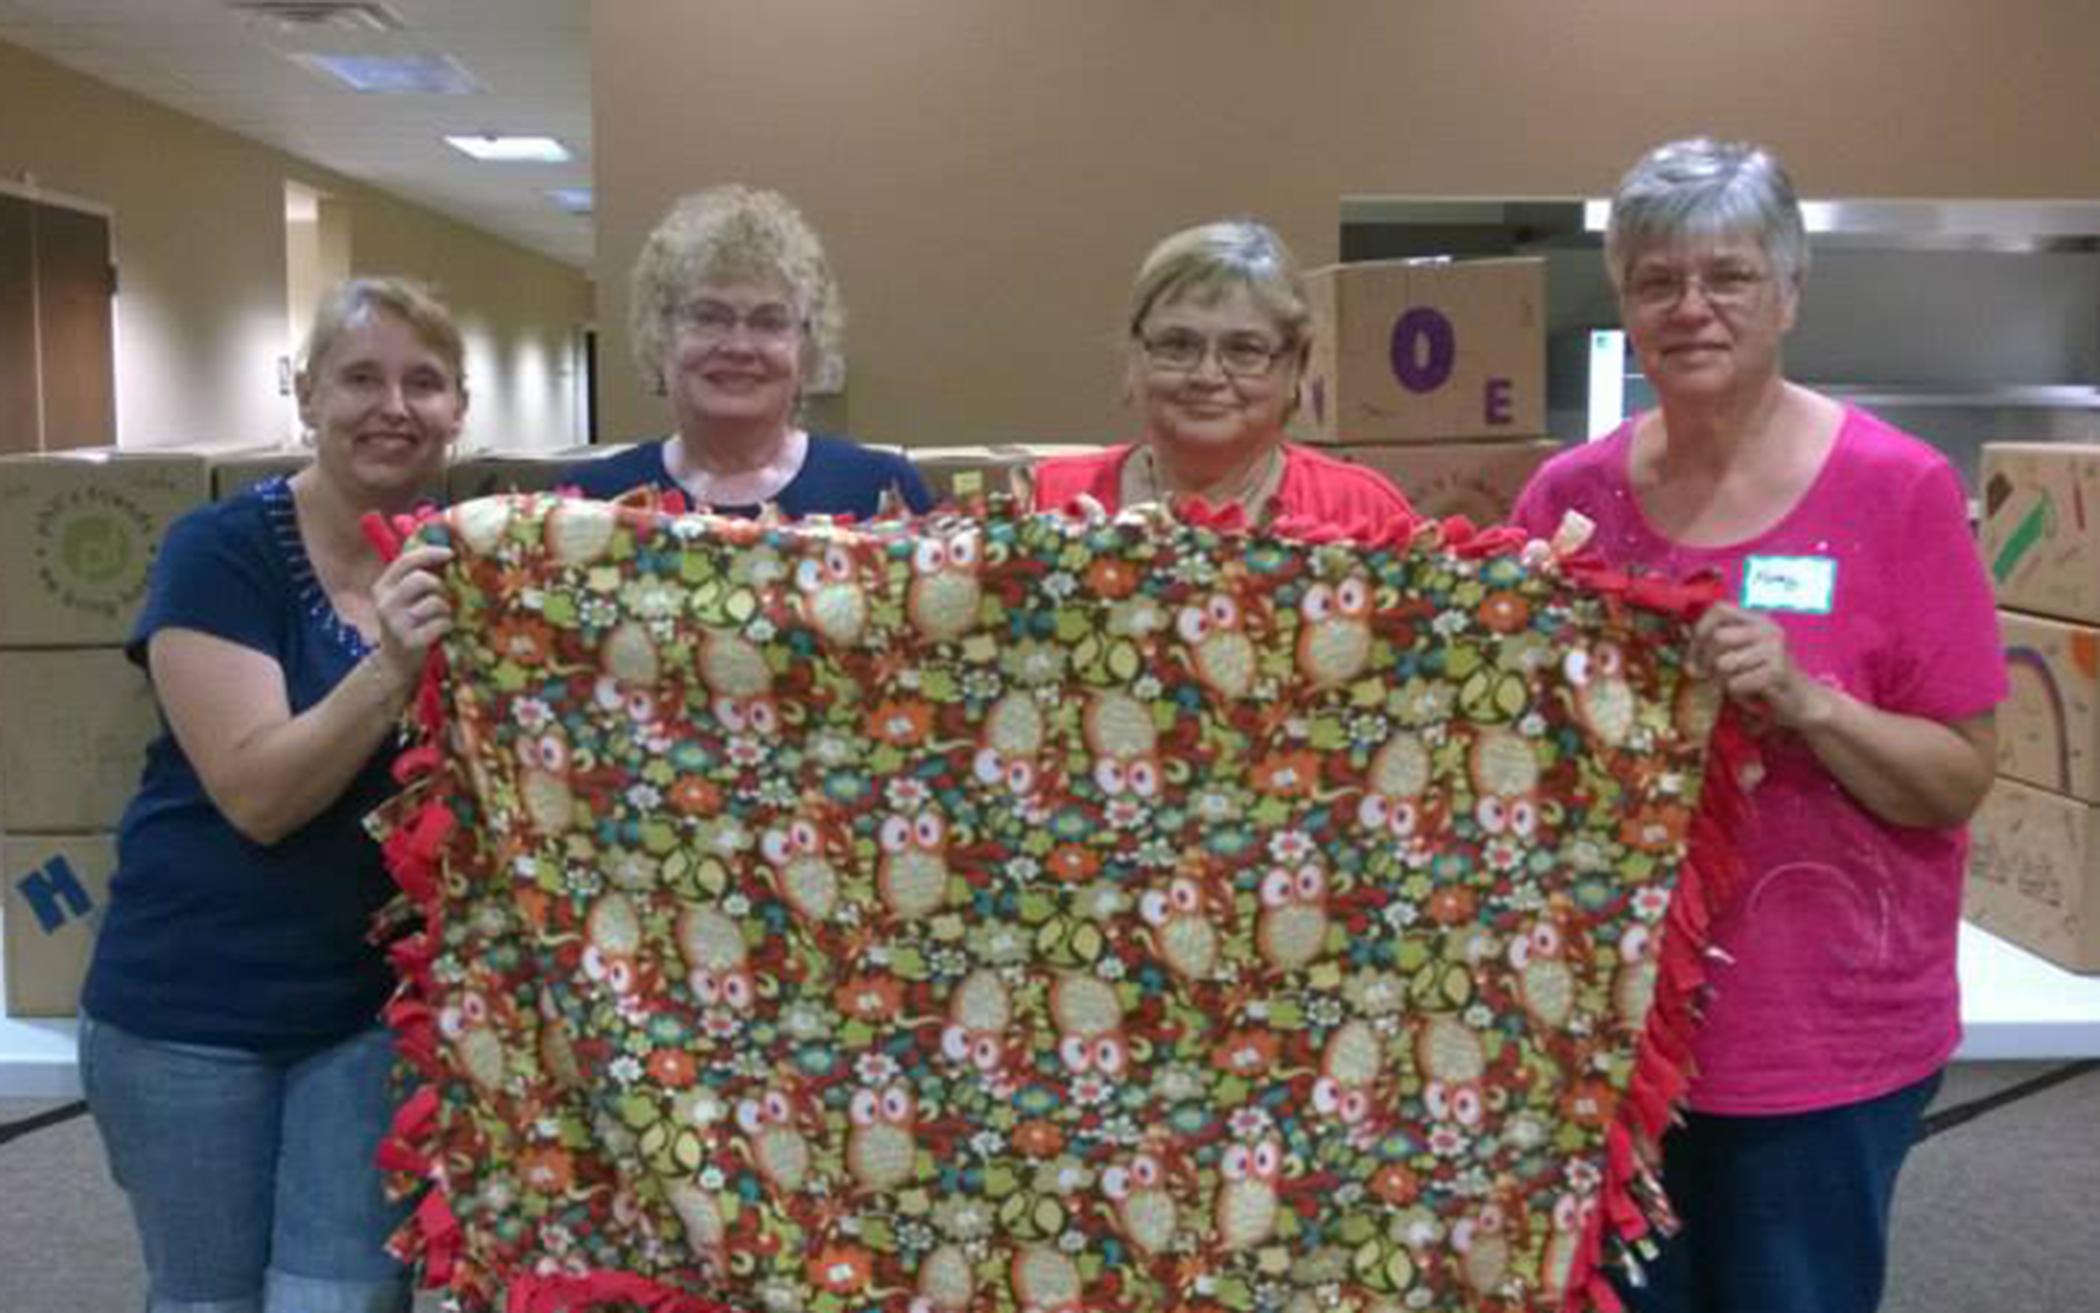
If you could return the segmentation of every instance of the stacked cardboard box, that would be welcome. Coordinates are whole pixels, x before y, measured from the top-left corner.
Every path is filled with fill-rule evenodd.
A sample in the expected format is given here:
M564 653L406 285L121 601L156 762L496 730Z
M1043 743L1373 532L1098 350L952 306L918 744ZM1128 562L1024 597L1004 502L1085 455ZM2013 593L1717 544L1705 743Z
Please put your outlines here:
M2011 692L1998 714L1998 780L1972 826L1972 848L1963 911L1975 924L2073 970L2100 971L2100 446L2000 443L1983 450L1981 550L1996 589Z
M1007 444L914 449L907 453L938 502L964 502L993 493L1009 493L1027 505L1032 499L1032 471L1038 462L1058 456L1099 452L1098 445Z
M145 747L159 728L147 680L120 651L146 592L148 571L168 524L211 494L211 461L202 453L97 451L0 458L0 836L0 871L7 1013L16 1016L70 1015L113 863L111 834L136 785Z
M1558 448L1545 434L1545 275L1539 258L1464 261L1386 261L1343 264L1312 270L1306 277L1313 317L1314 347L1294 436L1329 449L1331 455L1376 469L1399 486L1420 513L1439 518L1460 514L1477 523L1501 522L1532 471Z
M541 452L511 452L491 451L464 456L453 461L446 472L445 501L452 503L504 493L551 491L558 486L562 474L578 463L603 458L625 449L626 444L591 446L577 446Z
M266 479L280 475L293 475L312 460L312 449L302 446L266 447L223 453L212 453L212 495L215 500L224 500Z

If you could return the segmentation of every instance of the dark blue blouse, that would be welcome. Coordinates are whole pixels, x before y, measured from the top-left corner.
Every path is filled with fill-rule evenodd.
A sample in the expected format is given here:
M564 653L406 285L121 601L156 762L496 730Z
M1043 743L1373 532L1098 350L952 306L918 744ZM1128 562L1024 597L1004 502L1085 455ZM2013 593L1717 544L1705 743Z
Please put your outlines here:
M930 510L934 499L914 466L902 456L868 449L841 438L811 434L804 466L776 498L783 514L794 519L811 514L850 515L866 520L877 513L881 492L895 484L914 513ZM663 441L652 441L610 456L577 464L564 473L560 482L596 499L610 499L638 487L651 486L668 491L681 487L664 466ZM754 514L758 507L717 507L711 509L724 514Z
M261 846L239 834L214 805L162 716L162 731L149 748L139 790L119 824L117 870L81 1001L89 1016L161 1040L261 1049L333 1041L374 1023L393 981L380 950L366 941L374 912L394 893L377 845L362 829L362 818L390 793L391 743L378 751L338 802L277 844ZM366 643L336 612L317 581L301 540L289 485L280 476L180 518L167 533L128 652L143 668L148 639L166 627L203 632L266 654L282 667L291 712L298 715L324 698L366 652Z

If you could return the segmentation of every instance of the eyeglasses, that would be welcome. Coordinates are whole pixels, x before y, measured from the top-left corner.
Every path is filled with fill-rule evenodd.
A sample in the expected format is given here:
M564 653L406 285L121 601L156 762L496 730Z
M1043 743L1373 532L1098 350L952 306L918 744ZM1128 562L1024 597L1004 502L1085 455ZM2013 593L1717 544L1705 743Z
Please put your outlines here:
M1170 329L1152 336L1139 336L1139 342L1149 364L1155 370L1195 374L1200 369L1205 359L1214 352L1221 370L1227 375L1242 378L1265 377L1274 367L1276 361L1291 350L1289 345L1276 345L1256 334L1233 334L1214 340L1192 331Z
M742 313L732 306L719 302L702 301L678 308L674 318L680 329L702 345L714 346L730 340L740 324L754 341L762 345L782 345L802 330L803 324L790 307L777 303L761 305Z
M1703 299L1710 307L1727 310L1740 309L1756 298L1770 278L1766 272L1743 266L1724 265L1701 271L1687 271L1653 267L1634 274L1625 287L1628 300L1642 310L1654 312L1676 307L1695 285L1699 289Z

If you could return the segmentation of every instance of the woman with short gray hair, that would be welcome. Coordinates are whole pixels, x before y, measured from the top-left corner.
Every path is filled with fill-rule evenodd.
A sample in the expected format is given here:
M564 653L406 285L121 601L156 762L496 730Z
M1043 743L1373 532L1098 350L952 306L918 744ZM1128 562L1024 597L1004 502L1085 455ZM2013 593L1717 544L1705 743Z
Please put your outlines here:
M1127 389L1143 410L1144 431L1136 442L1093 454L1045 460L1035 472L1036 505L1058 510L1083 494L1110 510L1132 503L1197 497L1218 508L1237 507L1253 522L1271 515L1305 516L1373 533L1412 515L1405 498L1381 475L1284 441L1311 345L1311 319L1294 259L1275 232L1252 220L1225 220L1182 230L1160 241L1142 262L1132 287L1128 320Z
M612 497L642 486L676 491L718 512L749 513L770 502L791 518L813 513L868 517L878 512L883 492L894 489L912 511L929 510L932 499L913 465L899 455L868 450L841 437L809 434L795 420L807 377L842 351L844 313L822 244L799 210L777 192L729 184L686 195L673 205L646 240L632 270L629 331L636 364L654 393L669 398L674 434L568 470L563 481L589 496Z
M2008 690L1989 585L1968 533L1962 483L1944 456L1867 413L1785 379L1780 346L1795 321L1808 260L1800 207L1784 168L1760 147L1693 138L1653 149L1627 173L1614 198L1605 251L1628 337L1659 406L1541 468L1518 501L1517 521L1545 538L1574 510L1595 526L1589 544L1614 564L1680 575L1719 572L1727 592L1695 625L1690 659L1716 683L1759 743L1739 851L1743 885L1711 927L1717 958L1683 1123L1664 1139L1664 1185L1683 1224L1630 1299L1642 1313L1871 1313L1881 1300L1894 1181L1959 1037L1956 949L1967 822L1993 777L1996 705Z

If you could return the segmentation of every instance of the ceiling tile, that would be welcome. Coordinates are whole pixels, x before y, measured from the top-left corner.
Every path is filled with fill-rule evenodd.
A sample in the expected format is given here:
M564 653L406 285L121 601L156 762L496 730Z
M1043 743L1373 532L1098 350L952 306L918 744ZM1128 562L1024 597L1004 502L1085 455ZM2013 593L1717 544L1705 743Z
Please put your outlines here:
M0 37L80 72L373 185L572 264L587 263L593 246L590 222L556 210L542 193L547 187L589 184L590 119L588 17L586 0L386 0L409 26L405 32L367 36L294 31L244 18L215 0L0 0ZM362 97L291 61L290 52L452 53L489 89L485 96ZM578 158L561 166L489 166L468 160L439 143L444 133L485 130L542 132L559 137Z

